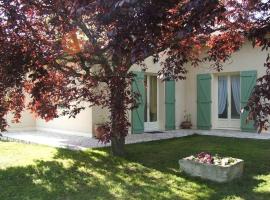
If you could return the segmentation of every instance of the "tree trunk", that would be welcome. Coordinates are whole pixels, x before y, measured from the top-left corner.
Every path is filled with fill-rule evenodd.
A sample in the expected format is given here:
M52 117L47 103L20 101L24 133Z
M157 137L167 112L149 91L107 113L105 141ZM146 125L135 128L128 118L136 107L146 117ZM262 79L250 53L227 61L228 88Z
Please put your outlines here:
M127 86L127 81L123 78L120 77L116 79L114 84L110 85L111 97L110 103L111 121L111 146L112 154L115 156L124 156L125 154L125 148L124 150L125 142L125 138L128 133L129 122L127 116L127 107L125 99L126 97L125 91Z
M125 136L124 138L123 136L119 138L115 137L111 138L111 150L113 155L116 156L123 157L125 154L125 148L124 150L125 142Z

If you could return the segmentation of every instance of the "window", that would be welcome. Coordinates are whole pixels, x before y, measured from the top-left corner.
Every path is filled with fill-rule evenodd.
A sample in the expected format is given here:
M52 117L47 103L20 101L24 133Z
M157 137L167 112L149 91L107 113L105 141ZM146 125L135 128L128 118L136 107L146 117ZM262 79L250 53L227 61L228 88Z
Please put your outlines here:
M240 119L240 76L238 75L228 75L224 76L219 76L218 79L218 118L221 119Z

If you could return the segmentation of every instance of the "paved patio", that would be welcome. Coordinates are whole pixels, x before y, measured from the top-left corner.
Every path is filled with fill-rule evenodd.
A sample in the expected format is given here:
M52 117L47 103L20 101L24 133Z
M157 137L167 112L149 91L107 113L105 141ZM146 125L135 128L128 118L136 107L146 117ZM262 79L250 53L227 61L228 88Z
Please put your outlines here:
M26 132L11 132L3 133L2 139L27 143L39 144L63 148L67 148L75 150L82 150L90 148L109 146L110 144L105 145L101 143L96 139L86 136L75 135L56 133L40 131L30 131ZM148 133L128 135L126 139L126 144L145 142L159 140L174 138L178 138L186 136L195 134L204 135L218 136L223 137L246 138L253 139L270 140L270 133L264 133L260 134L256 133L249 133L237 131L223 130L211 130L207 131L201 130L176 130L174 131L169 131L162 133L158 133L152 134Z

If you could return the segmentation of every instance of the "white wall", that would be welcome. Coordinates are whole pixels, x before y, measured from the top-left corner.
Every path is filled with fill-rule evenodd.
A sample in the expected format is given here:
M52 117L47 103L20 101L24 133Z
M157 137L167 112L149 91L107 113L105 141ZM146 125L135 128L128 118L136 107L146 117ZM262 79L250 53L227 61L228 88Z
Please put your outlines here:
M87 135L92 136L92 108L87 108L84 110L74 118L69 118L66 116L57 118L51 121L47 122L46 121L41 119L37 119L36 124L37 131L38 130L49 131L63 133L72 134L83 135Z
M109 114L108 110L97 106L82 111L76 118L61 117L48 122L44 120L40 119L36 119L33 115L26 111L23 114L21 123L17 124L11 124L9 131L10 130L42 130L46 131L67 133L76 134L83 134L92 135L94 129L94 125L97 124L102 123L108 120ZM180 123L183 119L183 113L185 109L185 81L177 81L176 84L176 103L175 101L176 109L176 128L179 128ZM165 130L165 86L164 81L158 80L158 114L159 130ZM147 74L152 74L156 75L161 68L160 63L153 63L151 57L150 57L144 61L148 68L145 72ZM131 71L139 71L142 69L138 66L134 65L131 69ZM129 112L129 118L131 122L131 112Z
M108 111L94 106L93 108L89 108L83 111L74 119L69 119L66 117L62 117L49 122L39 119L37 120L28 112L24 112L23 114L21 123L17 124L11 124L9 130L17 130L32 129L34 128L51 131L56 131L69 133L86 134L91 135L93 131L93 125L95 124L104 122L108 116ZM200 67L195 68L191 66L187 66L188 71L187 80L176 82L176 127L177 129L183 120L185 110L191 114L191 119L195 129L196 128L197 110L197 85L196 80L197 74L206 73L217 73L215 70L211 69L209 63L200 64ZM223 72L237 72L247 70L252 70L256 69L258 72L258 76L262 76L265 72L264 63L266 58L267 52L263 52L259 49L254 49L250 43L247 43L241 50L233 55L230 61L225 64ZM161 130L165 130L165 90L164 83L160 81L158 84L159 88L159 127ZM148 67L145 73L152 74L157 74L161 67L159 63L153 63L151 58L149 58L144 61ZM131 69L133 71L139 71L142 69L138 66L134 65ZM129 117L131 120L131 112L129 112Z
M92 132L94 132L94 128L96 127L93 127L97 124L102 124L106 122L108 122L109 118L109 110L106 108L102 108L98 106L94 106L92 109L92 117L93 115L92 122Z
M66 133L82 135L92 135L92 108L88 108L84 110L79 114L78 114L76 118L61 117L48 122L39 118L36 118L34 114L30 113L29 109L22 112L22 116L20 122L18 123L12 123L13 119L13 117L11 113L7 114L7 119L9 126L7 130L10 131L30 131L39 130L55 132ZM26 104L28 101L29 97L26 97Z
M33 114L26 110L22 112L22 116L20 122L18 123L12 123L13 119L13 115L11 113L7 115L7 121L9 125L10 126L6 129L9 131L30 131L35 130L36 124L36 120Z
M236 72L252 70L257 70L258 76L259 77L264 75L266 71L264 67L264 63L266 59L267 53L266 51L262 51L258 48L254 49L250 43L246 43L240 51L235 53L230 60L226 63L224 65L223 71L220 73L229 72ZM191 66L187 66L189 71L187 76L186 85L186 91L185 95L186 107L187 112L191 114L192 118L192 123L196 129L197 119L197 82L196 80L197 74L207 73L211 73L218 74L215 70L211 69L209 63L205 63L200 65L200 67L195 68Z
M179 129L180 127L181 122L184 121L184 113L186 109L186 103L188 103L187 99L185 97L186 93L186 89L187 83L186 85L186 80L176 81L176 90L175 92L176 96L176 100L175 105L176 109L175 113L176 115L175 119L176 125L176 129Z
M9 131L26 131L35 130L36 126L36 120L34 114L33 114L28 110L24 109L24 110L21 114L21 119L19 123L12 123L13 119L13 117L12 113L8 113L7 117L6 117L9 127L6 129ZM30 96L26 94L25 99L26 104L30 103L29 102Z

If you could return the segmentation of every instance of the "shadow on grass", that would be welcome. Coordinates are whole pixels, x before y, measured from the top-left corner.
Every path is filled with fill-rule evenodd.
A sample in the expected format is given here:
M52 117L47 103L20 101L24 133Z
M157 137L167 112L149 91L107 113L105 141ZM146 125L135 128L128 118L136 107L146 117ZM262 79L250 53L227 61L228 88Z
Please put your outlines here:
M142 144L131 145L127 147L128 151L127 159L133 162L137 162L149 168L152 168L163 172L172 174L176 176L180 176L188 181L189 181L206 186L214 191L213 195L208 198L213 200L220 199L224 199L232 197L238 197L246 199L270 199L270 141L266 141L247 139L226 138L209 136L192 135L179 139L172 139L164 141L157 141L148 143L144 145ZM202 152L202 151L223 156L229 156L242 159L245 161L245 167L244 176L240 179L233 181L229 183L221 184L203 180L198 178L194 178L180 172L178 162L179 159L185 157ZM256 178L260 175L265 178ZM263 187L266 189L261 190L259 189Z
M175 180L168 175L165 175L160 172L143 166L137 163L129 162L123 159L113 158L101 151L77 152L59 149L53 161L36 161L35 165L23 167L18 167L8 168L4 170L0 170L0 184L1 190L0 195L0 199L18 199L22 200L27 199L80 199L177 199L181 196L185 199L194 199L205 198L209 195L210 191L195 193L204 187L190 183L186 183L184 179L179 178ZM176 181L179 185L172 184Z
M80 152L61 149L59 148L52 161L47 161L37 160L34 165L22 167L16 167L0 170L0 199L18 199L22 200L27 199L97 199L184 199L188 200L205 199L233 199L237 197L247 199L270 199L270 167L269 163L270 157L270 141L258 141L200 136L190 136L185 138L139 144L127 145L127 156L125 159L110 157L108 148L99 149ZM187 176L178 170L178 159L201 151L206 151L219 154L241 158L245 160L245 174L241 179L225 184L218 184Z

